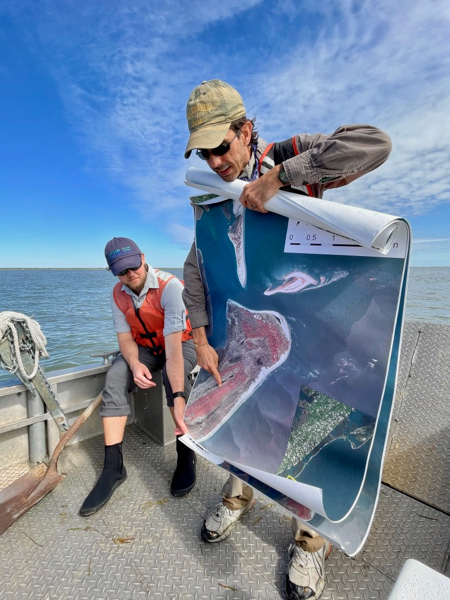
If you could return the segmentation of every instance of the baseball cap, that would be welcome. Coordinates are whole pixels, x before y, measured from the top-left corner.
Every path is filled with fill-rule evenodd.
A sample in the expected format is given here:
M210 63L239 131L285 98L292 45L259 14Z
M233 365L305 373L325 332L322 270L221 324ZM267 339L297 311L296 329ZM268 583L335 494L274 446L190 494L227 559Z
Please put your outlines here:
M139 248L131 239L122 237L114 237L105 245L105 255L109 268L114 276L125 269L135 268L140 266L141 261L141 256L142 252Z
M186 114L190 136L185 152L185 158L189 158L192 149L197 148L213 149L222 143L233 121L237 120L246 115L244 104L240 95L233 87L218 79L205 81L194 89L189 97L186 109Z

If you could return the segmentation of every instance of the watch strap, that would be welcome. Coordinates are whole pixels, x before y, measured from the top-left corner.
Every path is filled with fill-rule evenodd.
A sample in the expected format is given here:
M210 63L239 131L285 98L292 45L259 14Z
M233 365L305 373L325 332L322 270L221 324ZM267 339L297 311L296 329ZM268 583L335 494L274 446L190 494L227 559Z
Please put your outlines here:
M280 182L284 185L288 185L291 183L290 182L287 175L283 165L282 163L278 174L278 178Z
M184 397L182 398L186 399L186 395L184 391L181 391L173 393L173 399L177 398L178 397Z

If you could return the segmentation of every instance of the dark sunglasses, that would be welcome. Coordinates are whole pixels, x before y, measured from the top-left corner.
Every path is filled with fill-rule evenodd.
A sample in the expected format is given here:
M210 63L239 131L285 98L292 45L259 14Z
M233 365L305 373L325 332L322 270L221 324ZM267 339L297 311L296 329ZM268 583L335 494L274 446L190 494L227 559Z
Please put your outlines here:
M141 268L142 264L142 258L140 264L138 267L128 268L121 271L116 275L119 277L121 277L127 275L128 272L131 271L135 272L136 271Z
M225 155L230 149L231 144L239 134L241 130L239 129L236 133L234 137L228 142L224 142L215 148L211 150L205 149L196 149L196 155L200 158L205 161L209 159L211 154L218 157Z

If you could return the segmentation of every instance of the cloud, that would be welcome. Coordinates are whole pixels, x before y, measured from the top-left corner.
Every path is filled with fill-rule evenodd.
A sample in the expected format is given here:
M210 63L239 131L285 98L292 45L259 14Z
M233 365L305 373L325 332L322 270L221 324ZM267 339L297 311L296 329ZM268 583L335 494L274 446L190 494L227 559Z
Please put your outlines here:
M423 214L440 204L450 200L450 187L447 174L450 150L450 57L448 42L450 12L443 2L424 1L414 4L383 2L302 3L302 10L310 10L310 17L320 20L320 28L316 37L293 47L291 55L283 57L283 66L269 64L254 106L255 114L265 114L268 104L270 114L264 118L264 129L271 139L279 139L278 127L280 120L273 115L282 115L284 133L292 135L292 123L297 123L297 131L321 132L330 133L343 123L368 122L384 128L393 138L393 151L390 159L383 167L348 187L330 193L326 198L361 205L367 208L411 214Z
M193 225L190 227L173 222L174 223L169 224L167 229L173 242L178 245L179 248L186 250L190 248L193 242L194 236L194 229Z
M249 113L257 115L262 135L271 141L305 131L330 133L340 125L353 122L369 122L384 128L392 136L394 147L390 160L381 168L345 188L328 193L327 198L406 216L425 213L450 199L447 164L450 153L450 55L448 45L450 10L444 0L423 0L418 3L379 0L281 1L271 4L256 0L231 0L226 3L194 1L184 5L177 0L156 3L140 0L114 3L114 9L102 3L58 3L48 0L39 3L25 2L7 4L21 34L26 37L55 80L67 114L87 156L87 168L104 174L131 190L136 199L134 206L146 219L159 215L174 222L172 231L181 235L190 210L183 182L186 163L182 156L188 133L184 116L186 96L204 78L221 77L236 86L244 97Z
M414 239L413 242L415 244L428 244L433 243L450 242L450 238L439 238L434 239Z
M413 240L411 259L411 266L435 266L450 267L450 239L445 239L437 240Z
M100 3L89 4L68 2L57 5L51 0L36 4L31 2L9 3L9 11L15 20L18 29L54 78L68 117L87 156L89 170L106 171L108 176L130 188L140 200L151 204L159 210L170 209L173 196L173 177L168 175L174 163L175 148L181 162L188 129L184 121L184 108L188 93L193 88L192 79L196 68L197 36L206 28L216 25L257 5L262 0L231 0L226 3L193 1L187 4L172 0L161 3L138 0L132 3L118 1L113 8ZM182 178L178 178L178 193L182 188Z

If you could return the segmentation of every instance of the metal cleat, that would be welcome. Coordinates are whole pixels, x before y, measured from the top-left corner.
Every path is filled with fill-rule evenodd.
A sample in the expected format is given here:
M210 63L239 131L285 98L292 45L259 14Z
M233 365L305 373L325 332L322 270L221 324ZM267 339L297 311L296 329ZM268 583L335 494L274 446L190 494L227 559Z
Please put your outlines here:
M103 353L96 353L89 355L92 357L99 357L103 358L102 366L103 365L109 365L111 364L113 359L120 354L120 353L119 349L115 351ZM113 357L110 361L109 357Z

